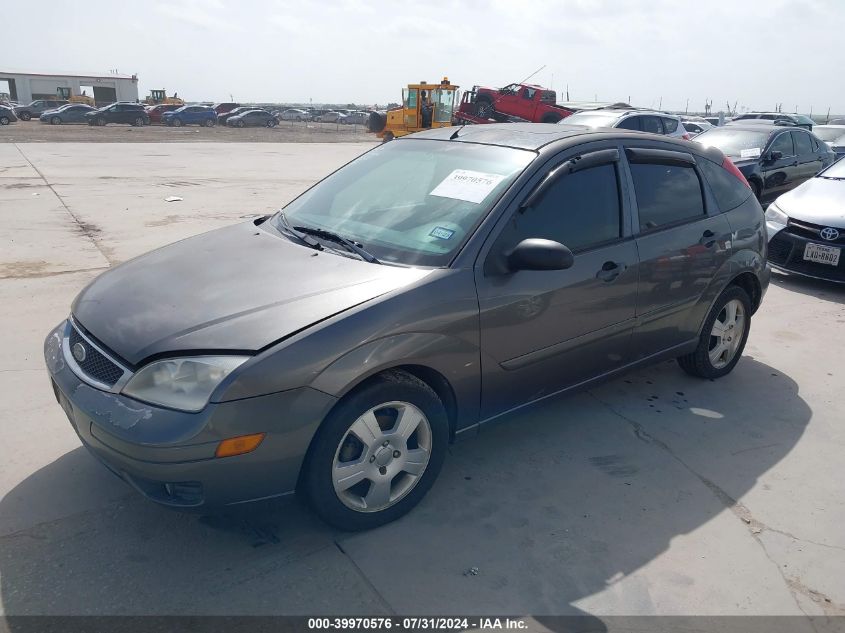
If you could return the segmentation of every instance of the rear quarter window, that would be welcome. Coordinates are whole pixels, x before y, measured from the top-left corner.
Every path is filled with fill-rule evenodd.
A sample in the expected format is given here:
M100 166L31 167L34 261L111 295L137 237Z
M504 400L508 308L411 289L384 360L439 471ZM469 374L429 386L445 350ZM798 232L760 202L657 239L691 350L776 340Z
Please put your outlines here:
M752 194L751 189L715 162L699 157L697 162L712 191L720 210L724 212L734 209L748 199Z
M678 126L678 120L671 118L666 117L662 119L664 130L666 134L672 134L677 130Z

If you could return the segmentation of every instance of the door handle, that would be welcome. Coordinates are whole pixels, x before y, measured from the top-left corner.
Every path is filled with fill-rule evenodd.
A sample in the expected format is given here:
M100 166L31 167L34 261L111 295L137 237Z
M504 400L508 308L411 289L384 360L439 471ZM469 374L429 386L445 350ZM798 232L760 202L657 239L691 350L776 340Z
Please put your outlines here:
M797 161L793 162L790 166L795 167L797 167L799 163L797 162L799 161Z
M610 282L616 279L627 267L624 263L620 262L607 261L597 273L595 277L606 282Z
M703 232L702 237L699 241L699 243L707 248L713 247L716 241L714 232L708 229Z

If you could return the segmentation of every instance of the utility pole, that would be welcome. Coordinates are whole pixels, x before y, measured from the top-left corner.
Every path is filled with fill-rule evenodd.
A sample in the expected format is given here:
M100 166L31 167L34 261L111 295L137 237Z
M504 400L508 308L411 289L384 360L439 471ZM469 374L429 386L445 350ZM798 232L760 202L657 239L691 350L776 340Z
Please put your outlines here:
M689 99L688 97L686 101L685 114L688 114L689 104Z
M660 96L659 101L659 105L658 110L662 110L662 96Z
M566 101L568 102L570 101L570 97L569 88L568 84L566 84Z

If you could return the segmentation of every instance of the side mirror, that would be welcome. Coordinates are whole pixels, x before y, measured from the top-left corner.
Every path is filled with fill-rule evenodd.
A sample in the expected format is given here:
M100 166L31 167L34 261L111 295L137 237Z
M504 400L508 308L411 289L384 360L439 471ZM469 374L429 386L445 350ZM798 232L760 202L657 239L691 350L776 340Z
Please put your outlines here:
M513 272L520 270L561 270L570 268L574 262L574 257L570 249L558 242L545 239L532 238L523 240L517 244L511 252L507 254L507 261L508 269Z
M773 151L769 153L769 157L767 158L771 161L774 161L779 160L783 158L783 153L779 151Z

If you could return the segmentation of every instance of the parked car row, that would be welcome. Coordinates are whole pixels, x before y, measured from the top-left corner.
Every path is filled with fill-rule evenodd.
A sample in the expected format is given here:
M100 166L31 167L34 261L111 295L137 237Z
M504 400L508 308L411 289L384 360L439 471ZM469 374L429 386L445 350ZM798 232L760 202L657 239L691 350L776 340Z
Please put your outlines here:
M329 123L366 125L370 113L366 111L334 110L318 111L310 112L302 109L294 108L273 113L279 121L290 121L305 122L309 121Z

